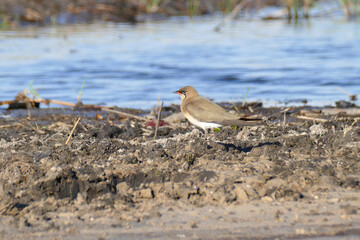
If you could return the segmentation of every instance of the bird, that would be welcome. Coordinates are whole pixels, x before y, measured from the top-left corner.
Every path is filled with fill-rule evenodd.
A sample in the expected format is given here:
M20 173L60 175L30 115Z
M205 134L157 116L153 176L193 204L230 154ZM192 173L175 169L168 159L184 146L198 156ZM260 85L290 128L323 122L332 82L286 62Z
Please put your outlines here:
M208 129L214 128L218 128L224 126L246 126L261 125L265 123L257 121L242 120L237 116L228 112L220 106L200 96L195 88L191 86L186 86L173 92L180 95L181 99L181 110L185 117L193 124L203 129L205 133L205 138L207 138L208 133Z

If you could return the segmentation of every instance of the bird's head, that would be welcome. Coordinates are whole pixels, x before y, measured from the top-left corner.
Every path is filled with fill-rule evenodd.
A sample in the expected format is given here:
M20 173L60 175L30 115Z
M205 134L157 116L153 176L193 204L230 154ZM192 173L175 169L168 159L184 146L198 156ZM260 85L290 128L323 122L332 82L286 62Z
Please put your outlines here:
M190 86L186 86L176 91L173 92L176 93L180 95L181 99L181 100L185 100L184 99L196 96L198 96L198 92L192 87Z

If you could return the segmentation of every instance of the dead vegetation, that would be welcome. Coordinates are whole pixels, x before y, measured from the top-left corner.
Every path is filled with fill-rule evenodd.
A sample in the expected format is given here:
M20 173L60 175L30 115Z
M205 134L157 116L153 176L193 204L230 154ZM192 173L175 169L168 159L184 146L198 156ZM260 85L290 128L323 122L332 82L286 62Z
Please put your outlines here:
M217 12L222 12L226 16L224 21L226 22L238 16L241 10L243 16L268 6L276 6L280 7L276 14L271 14L263 18L264 20L281 19L292 19L307 18L311 17L310 10L320 2L324 2L325 5L332 1L300 0L259 0L255 1L241 0L144 0L126 0L104 1L97 0L93 1L87 0L81 2L68 0L68 1L20 0L15 1L11 0L3 0L0 9L0 28L9 28L24 24L54 25L59 24L79 22L107 21L116 22L140 22L148 20L155 20L164 19L169 16L188 16L192 17L198 15L213 14ZM358 14L358 5L357 0L338 0L338 9L343 9L345 15L350 19L355 18ZM331 15L335 10L333 9L328 12L321 13L321 15ZM219 25L215 28L219 30Z

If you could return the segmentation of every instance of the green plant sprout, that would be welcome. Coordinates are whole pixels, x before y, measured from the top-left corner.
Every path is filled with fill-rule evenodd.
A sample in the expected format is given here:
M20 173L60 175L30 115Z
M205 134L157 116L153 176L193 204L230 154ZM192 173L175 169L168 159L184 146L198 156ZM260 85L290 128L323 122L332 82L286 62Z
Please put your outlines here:
M247 98L249 94L250 90L250 87L248 87L247 90L247 92L246 92L244 97L243 98L242 106L244 106Z
M40 97L38 92L33 86L33 81L34 83L33 79L32 82L31 80L28 86L27 91L27 92L35 98L40 99Z
M77 98L77 101L80 102L81 100L82 95L84 90L86 79L86 77L83 81L82 85Z

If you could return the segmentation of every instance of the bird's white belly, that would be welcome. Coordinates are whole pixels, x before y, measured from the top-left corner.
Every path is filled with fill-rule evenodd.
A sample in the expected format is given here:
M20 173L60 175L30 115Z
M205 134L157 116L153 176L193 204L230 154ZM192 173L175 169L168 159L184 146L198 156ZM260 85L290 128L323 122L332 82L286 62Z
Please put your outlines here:
M205 122L201 122L192 117L188 115L185 117L193 124L205 130L205 129L214 128L218 128L222 126L222 125L215 123Z

